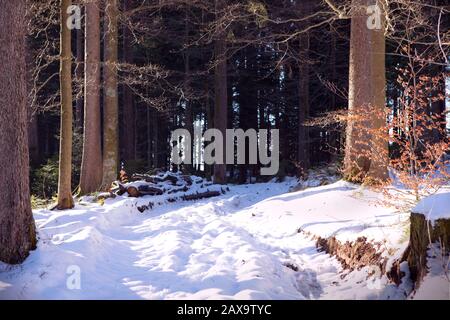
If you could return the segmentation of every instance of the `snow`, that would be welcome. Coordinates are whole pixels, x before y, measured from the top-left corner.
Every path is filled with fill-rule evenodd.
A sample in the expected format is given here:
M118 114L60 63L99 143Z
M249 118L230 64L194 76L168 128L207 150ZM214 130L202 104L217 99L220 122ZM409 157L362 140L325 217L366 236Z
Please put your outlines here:
M436 193L420 201L412 211L416 213L424 214L427 218L427 220L434 221L441 219L450 219L450 188L443 188Z
M428 251L428 257L427 266L429 271L417 291L412 294L410 298L416 300L424 300L443 299L450 300L450 257L447 255L442 255L442 251L437 244L433 244Z
M78 203L74 210L60 211L36 210L34 214L39 235L38 249L20 266L0 265L0 299L404 299L413 287L407 281L397 288L371 267L353 271L344 270L336 259L316 249L314 240L308 233L324 237L334 235L339 241L352 241L363 235L370 241L383 242L387 249L382 252L392 261L399 257L407 243L406 231L408 215L376 204L381 195L342 181L290 193L297 181L291 179L281 183L273 182L229 187L230 191L218 197L191 202L166 203L160 195L159 205L140 213L138 207L155 201L156 197L107 199L103 205L86 202ZM80 289L74 289L67 284L72 277L74 269L80 271Z
M382 197L377 194L343 181L336 183L293 193L288 193L260 202L252 208L256 217L253 222L258 221L257 229L266 228L266 233L277 232L283 230L288 234L300 229L306 232L323 237L335 236L339 240L344 242L356 240L359 236L364 236L373 241L380 241L387 240L394 244L399 242L403 231L398 225L406 224L410 215L400 213L392 208L381 207L377 204Z

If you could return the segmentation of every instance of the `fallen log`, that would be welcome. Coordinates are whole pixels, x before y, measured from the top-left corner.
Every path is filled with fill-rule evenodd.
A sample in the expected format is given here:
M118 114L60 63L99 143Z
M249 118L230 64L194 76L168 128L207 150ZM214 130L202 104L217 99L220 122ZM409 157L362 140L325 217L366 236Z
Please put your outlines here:
M175 188L170 190L166 193L171 194L182 192L186 192L190 189L186 186L184 186L180 188Z
M168 174L157 176L153 176L146 174L133 174L130 179L130 181L134 182L143 181L150 183L156 184L161 183L168 181L170 181L172 185L176 185L179 183L183 183L192 184L192 182L188 176L183 176L179 178L179 177L173 174L169 173L166 173Z
M110 190L110 192L115 194L119 196L120 196L126 193L127 191L127 190L124 185L119 182L115 181L117 182L113 182L112 186Z
M165 192L162 190L156 187L148 185L141 185L137 187L135 186L130 186L127 188L127 192L130 197L140 197L149 195L153 196L157 195L161 195Z
M112 199L116 198L116 194L115 194L111 192L103 192L101 193L100 193L96 196L95 201L100 201L108 199Z
M190 186L194 183L193 182L191 176L183 175L182 178L187 185Z
M143 181L151 183L155 183L154 178L152 176L145 174L133 174L130 180L133 182L139 181Z
M185 195L181 196L181 199L184 201L189 201L202 199L214 197L222 195L221 194L221 192L217 191L211 191L207 190L206 192L202 192L198 193Z
M168 173L162 177L156 176L154 178L155 182L153 183L160 183L168 181L170 181L172 185L176 186L178 182L181 182L178 177L170 173Z
M127 194L127 196L137 198L145 196L157 196L166 194L168 197L161 200L165 202L189 201L213 197L226 193L230 189L217 187L214 191L213 187L207 188L214 185L210 182L206 181L202 178L193 176L183 175L176 173L167 172L163 174L159 173L158 175L138 174L133 174L130 180L134 182L122 184L119 180L113 183L110 190L111 194L118 195L122 195ZM140 207L141 212L152 208L153 204L147 207Z
M130 198L131 197L136 197L134 198L140 197L142 196L139 191L137 187L132 186L127 188L127 192Z

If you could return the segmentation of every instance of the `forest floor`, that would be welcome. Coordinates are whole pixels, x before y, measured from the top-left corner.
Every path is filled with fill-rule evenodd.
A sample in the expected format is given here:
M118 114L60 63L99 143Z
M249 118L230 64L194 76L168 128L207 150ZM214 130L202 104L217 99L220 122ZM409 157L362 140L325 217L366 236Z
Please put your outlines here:
M168 203L140 213L137 207L148 202L150 197L107 199L103 205L85 202L78 203L74 210L56 212L43 209L34 211L39 237L38 247L21 266L12 266L0 263L0 299L390 299L427 298L450 299L450 283L442 267L442 259L431 251L430 272L417 292L412 292L412 283L406 279L398 287L369 267L351 271L345 270L336 258L317 250L313 236L327 237L334 236L341 242L352 241L365 236L370 242L382 246L381 253L391 263L400 257L409 242L408 228L409 214L381 205L377 202L381 195L350 183L331 180L329 185L320 186L321 181L312 179L302 190L291 192L297 181L292 179L281 183L273 182L234 186L230 185L230 191L219 197L196 201ZM72 281L79 273L80 289L71 286ZM450 203L450 193L445 193L446 203Z

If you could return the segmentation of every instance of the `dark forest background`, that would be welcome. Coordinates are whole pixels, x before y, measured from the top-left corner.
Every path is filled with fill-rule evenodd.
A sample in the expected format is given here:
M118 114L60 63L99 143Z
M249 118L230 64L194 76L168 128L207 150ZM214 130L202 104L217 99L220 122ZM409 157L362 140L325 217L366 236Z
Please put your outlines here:
M345 123L337 120L348 107L350 28L351 19L340 19L324 1L305 0L219 1L195 0L148 1L124 0L119 2L120 13L118 46L119 60L117 67L119 79L119 139L120 161L127 173L151 172L156 169L179 170L211 178L213 168L186 166L178 168L170 164L170 131L181 127L192 131L193 123L200 123L205 130L214 126L215 93L220 87L227 92L227 119L222 119L228 128L280 129L280 170L277 178L306 175L308 169L328 165L332 174L338 171L343 156L345 141ZM59 39L60 35L59 0L31 1L31 19L28 42L29 49L30 121L29 132L32 194L49 199L57 193L60 118L59 97ZM83 28L72 31L74 130L72 184L74 190L79 182L83 137L83 70L85 31L83 19ZM410 63L410 57L402 51L402 39L406 25L399 22L397 30L392 31L386 41L387 104L394 115L400 107L399 99L404 93L404 86L398 80L399 70ZM228 182L241 183L266 180L273 177L260 177L258 165L227 165ZM417 35L428 32L435 27L438 19L442 19L448 30L448 12L439 18L439 9L448 4L446 0L426 1L432 7L420 6L428 15ZM445 110L445 99L439 99L430 104L433 113L443 114ZM444 73L445 65L441 61L427 66L431 74L438 75ZM215 79L215 67L226 60L226 79ZM392 9L402 19L408 14L402 11L402 1L397 1ZM445 94L444 80L442 78L435 90ZM394 157L399 154L395 144L390 144L390 154ZM222 52L216 52L218 38L225 43ZM430 46L417 43L415 50L425 50ZM105 28L104 11L101 11L101 26ZM101 36L101 54L104 55L104 44ZM335 1L345 9L345 2ZM83 8L85 3L74 1ZM101 98L101 113L104 102Z

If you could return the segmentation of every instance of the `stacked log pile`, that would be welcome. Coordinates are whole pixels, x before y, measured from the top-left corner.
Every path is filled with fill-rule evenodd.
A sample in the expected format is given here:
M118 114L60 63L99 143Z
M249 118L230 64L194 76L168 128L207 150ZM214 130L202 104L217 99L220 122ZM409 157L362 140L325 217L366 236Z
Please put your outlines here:
M155 202L150 201L148 205L137 208L142 212L151 209L157 203L183 201L190 201L220 196L230 190L225 186L216 185L197 176L190 176L169 172L162 172L156 175L138 174L134 174L129 178L122 174L120 181L113 182L109 191L98 194L95 200L102 201L119 196L138 198L146 196L159 197L155 198Z

